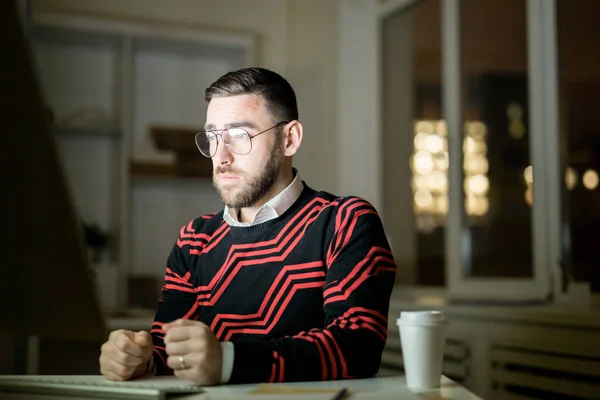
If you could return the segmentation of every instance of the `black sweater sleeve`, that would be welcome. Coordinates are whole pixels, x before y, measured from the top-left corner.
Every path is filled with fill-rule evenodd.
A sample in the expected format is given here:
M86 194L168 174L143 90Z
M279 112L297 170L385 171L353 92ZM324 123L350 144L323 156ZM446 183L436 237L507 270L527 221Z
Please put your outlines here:
M163 324L180 318L189 319L197 319L198 313L198 306L197 297L190 279L190 272L188 267L189 247L194 245L195 232L191 223L181 228L177 241L173 247L167 261L164 284L163 284L155 318L150 332L153 340L154 350L154 359L157 375L172 375L173 371L166 364L167 357L165 349Z
M235 352L231 383L254 382L269 382L358 378L373 376L380 369L381 357L387 337L387 323L390 298L395 279L396 267L380 218L374 208L368 202L352 196L343 200L338 207L335 218L331 220L333 234L327 248L326 262L327 272L323 295L325 318L324 327L281 338L240 338L234 341Z

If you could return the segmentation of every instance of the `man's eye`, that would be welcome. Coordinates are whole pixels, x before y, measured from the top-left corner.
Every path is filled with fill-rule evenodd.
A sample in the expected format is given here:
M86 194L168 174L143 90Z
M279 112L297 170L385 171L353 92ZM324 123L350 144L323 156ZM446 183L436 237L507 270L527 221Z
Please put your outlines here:
M206 135L208 140L211 141L216 140L216 135L211 133L210 133Z

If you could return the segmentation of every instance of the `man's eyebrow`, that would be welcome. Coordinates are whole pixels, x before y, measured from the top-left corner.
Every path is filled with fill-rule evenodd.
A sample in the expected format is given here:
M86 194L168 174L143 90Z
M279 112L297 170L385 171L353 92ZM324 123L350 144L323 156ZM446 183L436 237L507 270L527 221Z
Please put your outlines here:
M244 128L257 129L257 125L254 123L250 121L240 121L238 122L234 122L225 124L224 127L225 129L234 128ZM206 124L204 127L205 130L215 130L216 128L214 124Z
M241 122L236 122L225 124L226 129L227 128L246 128L257 129L257 125L250 121L239 121Z

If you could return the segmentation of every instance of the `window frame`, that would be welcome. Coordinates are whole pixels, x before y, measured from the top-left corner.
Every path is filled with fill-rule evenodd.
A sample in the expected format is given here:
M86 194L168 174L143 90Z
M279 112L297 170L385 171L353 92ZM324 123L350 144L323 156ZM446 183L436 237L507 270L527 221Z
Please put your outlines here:
M463 299L547 302L559 287L554 285L559 283L562 278L558 267L561 258L560 237L560 204L555 200L560 198L560 192L558 143L556 85L556 45L555 24L552 20L555 0L528 0L526 5L527 19L528 79L529 107L530 157L533 168L534 182L543 182L533 186L534 202L531 213L533 262L533 278L480 278L467 276L470 255L469 246L469 233L466 227L462 195L463 170L462 133L460 42L461 37L460 22L461 0L443 0L442 5L442 61L444 96L443 101L444 115L448 122L449 151L450 155L449 172L449 193L450 201L446 233L446 268L449 297Z
M543 183L534 186L534 203L531 214L533 262L533 277L522 279L467 277L470 256L468 231L464 228L465 214L462 190L463 174L461 89L460 24L461 0L442 0L441 5L443 112L447 124L449 155L449 209L446 222L445 255L446 292L449 298L472 300L517 302L549 302L563 295L563 274L560 266L565 244L561 227L562 174L564 159L559 147L556 12L556 0L526 0L527 26L530 157L533 168L534 181ZM355 127L362 121L381 120L378 109L372 107L345 109L348 97L362 99L361 104L379 105L381 92L380 60L359 61L374 55L380 56L382 22L385 17L413 6L422 0L380 0L374 8L372 0L340 0L340 46L351 49L354 54L363 54L352 66L340 60L339 99L340 139L361 134ZM362 82L377 82L375 90L357 90L356 80L357 62L360 66ZM372 146L373 150L382 147L381 123L377 123ZM364 33L363 41L349 43L353 36L346 34L350 31ZM354 181L353 186L359 194L362 187L369 188L369 182ZM374 168L370 179L379 183L380 177L379 168ZM375 206L379 209L381 193L369 194L377 200Z

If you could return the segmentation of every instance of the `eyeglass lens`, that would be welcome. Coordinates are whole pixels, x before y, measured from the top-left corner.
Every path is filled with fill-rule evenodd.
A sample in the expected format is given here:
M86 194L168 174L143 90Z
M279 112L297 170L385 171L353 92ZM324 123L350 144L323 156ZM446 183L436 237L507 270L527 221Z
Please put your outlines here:
M196 135L196 145L203 155L207 157L212 157L216 152L219 140L218 136L221 136L221 140L224 142L228 149L237 154L243 155L249 153L251 149L251 140L248 132L241 128L233 128L224 130L220 133L213 132L211 131L201 132Z

